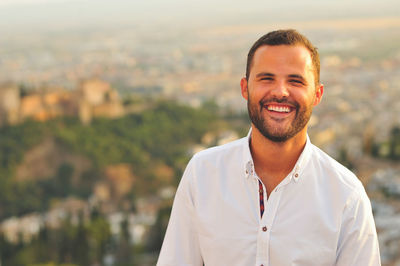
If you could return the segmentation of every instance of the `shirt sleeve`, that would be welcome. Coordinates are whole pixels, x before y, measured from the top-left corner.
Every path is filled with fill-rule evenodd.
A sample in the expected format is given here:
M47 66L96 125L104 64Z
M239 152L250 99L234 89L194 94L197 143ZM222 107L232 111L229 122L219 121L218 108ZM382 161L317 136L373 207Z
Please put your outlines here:
M192 179L194 174L192 160L188 165L184 173L177 190L174 201L169 222L164 240L156 266L203 266L203 261L201 256L199 244L194 222L194 203L190 185Z
M340 235L338 244L336 266L381 266L377 235L370 202L363 188L361 192L355 192L349 200L347 205L344 210Z

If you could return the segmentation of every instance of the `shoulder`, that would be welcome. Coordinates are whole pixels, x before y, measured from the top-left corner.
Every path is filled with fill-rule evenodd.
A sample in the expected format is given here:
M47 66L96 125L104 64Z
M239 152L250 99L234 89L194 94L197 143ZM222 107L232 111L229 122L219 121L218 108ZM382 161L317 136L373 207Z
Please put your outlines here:
M365 194L365 190L361 182L355 174L343 165L326 153L319 148L312 144L311 145L313 162L315 167L320 171L321 175L328 179L330 185L334 184L339 186L346 190L350 191L357 194Z
M361 212L371 218L371 204L367 194L363 185L356 175L347 168L338 162L326 153L312 144L312 157L313 169L317 172L314 178L319 185L318 187L320 191L324 196L323 200L327 201L338 207L343 216L342 219L347 219L355 216L357 212L363 211Z
M208 195L207 197L213 194L212 191L219 189L221 184L228 180L238 180L233 177L238 177L242 171L244 174L243 160L247 144L247 153L248 151L248 138L244 138L219 146L206 149L195 154L191 159L186 167L180 183L180 187L187 187L195 198L199 195Z
M218 180L224 179L233 174L239 173L242 168L246 152L249 153L248 142L248 138L245 137L226 144L206 149L193 155L186 168L182 179L191 179L195 183L200 182L210 184L207 182L215 182Z
M230 142L226 144L209 148L201 151L193 155L191 162L193 163L216 162L230 158L231 160L236 158L238 159L242 156L245 151L246 145L248 143L248 139L249 138L246 137Z

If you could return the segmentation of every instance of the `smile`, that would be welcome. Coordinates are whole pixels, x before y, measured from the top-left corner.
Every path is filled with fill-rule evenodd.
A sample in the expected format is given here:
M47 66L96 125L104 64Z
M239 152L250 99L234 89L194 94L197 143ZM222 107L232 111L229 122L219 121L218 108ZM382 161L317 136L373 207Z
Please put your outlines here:
M291 108L288 106L269 105L267 106L266 107L268 111L272 111L282 113L287 113L291 112Z

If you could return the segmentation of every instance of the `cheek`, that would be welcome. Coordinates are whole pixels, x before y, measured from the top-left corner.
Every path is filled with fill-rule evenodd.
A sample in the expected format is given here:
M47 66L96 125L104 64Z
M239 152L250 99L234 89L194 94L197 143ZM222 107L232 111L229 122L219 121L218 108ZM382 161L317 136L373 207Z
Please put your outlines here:
M262 98L266 96L267 90L267 89L261 86L256 86L258 87L254 87L251 91L249 89L249 97L250 97L254 100L256 99L258 101L262 99Z
M316 104L316 97L315 93L311 95L310 95L307 102L308 107L313 108Z
M304 104L309 105L313 105L316 99L316 94L314 90L310 89L303 91L298 91L298 92L297 96L299 100L301 100Z

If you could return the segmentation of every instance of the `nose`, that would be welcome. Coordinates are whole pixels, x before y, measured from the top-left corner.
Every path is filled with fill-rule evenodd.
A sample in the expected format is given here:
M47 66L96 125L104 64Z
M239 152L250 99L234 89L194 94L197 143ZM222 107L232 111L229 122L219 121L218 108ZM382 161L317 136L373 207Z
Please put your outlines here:
M279 99L283 98L287 98L289 96L289 92L287 87L284 81L283 80L281 81L277 81L274 85L271 92L271 95Z

